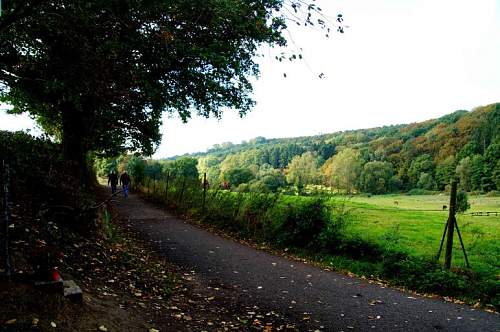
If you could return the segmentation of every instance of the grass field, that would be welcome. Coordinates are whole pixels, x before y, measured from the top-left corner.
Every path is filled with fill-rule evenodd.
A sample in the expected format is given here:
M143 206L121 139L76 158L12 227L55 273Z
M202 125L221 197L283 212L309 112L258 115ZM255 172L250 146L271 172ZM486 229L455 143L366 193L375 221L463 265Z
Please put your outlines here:
M442 211L443 205L448 205L449 197L445 195L420 195L416 196L400 195L381 195L368 197L357 196L345 200L346 206L350 208L355 218L347 231L385 246L394 246L416 256L433 257L437 254L449 211ZM486 273L491 276L500 277L500 216L473 216L465 214L458 214L457 219L471 266L476 271ZM473 196L468 199L472 207L466 213L482 211L500 211L500 197ZM465 262L456 231L452 265L460 267L465 266Z

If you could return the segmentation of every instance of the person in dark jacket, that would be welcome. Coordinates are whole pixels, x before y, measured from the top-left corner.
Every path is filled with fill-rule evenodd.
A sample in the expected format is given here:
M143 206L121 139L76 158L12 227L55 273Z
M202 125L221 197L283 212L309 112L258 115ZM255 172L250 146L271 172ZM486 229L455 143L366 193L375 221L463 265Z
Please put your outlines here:
M130 177L126 171L125 171L121 174L120 179L120 185L122 185L122 187L123 193L125 198L128 197L128 193L129 187L130 181L131 183Z
M116 192L118 181L118 177L114 170L108 175L108 185L110 185L111 186L112 194L115 194Z

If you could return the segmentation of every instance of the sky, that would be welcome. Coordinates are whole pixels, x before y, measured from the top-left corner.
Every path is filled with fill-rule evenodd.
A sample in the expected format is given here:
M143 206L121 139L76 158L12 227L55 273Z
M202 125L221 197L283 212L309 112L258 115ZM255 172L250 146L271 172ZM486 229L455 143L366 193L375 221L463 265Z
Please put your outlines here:
M291 49L301 48L304 60L281 64L273 58L277 51L264 46L259 52L265 56L258 59L261 73L259 78L252 80L254 87L253 99L258 103L253 110L243 118L239 118L237 110L226 109L221 120L193 117L186 125L176 117L165 116L162 127L163 139L153 158L161 158L205 150L215 144L226 142L238 143L259 136L269 138L302 136L395 124L416 122L438 117L460 109L470 110L475 107L500 101L500 0L317 0L316 2L328 16L334 17L341 12L348 27L344 34L332 33L328 39L318 30L292 27L290 31L293 41L289 42ZM7 115L0 110L0 129L16 130L34 127L28 117ZM318 78L322 72L325 78Z

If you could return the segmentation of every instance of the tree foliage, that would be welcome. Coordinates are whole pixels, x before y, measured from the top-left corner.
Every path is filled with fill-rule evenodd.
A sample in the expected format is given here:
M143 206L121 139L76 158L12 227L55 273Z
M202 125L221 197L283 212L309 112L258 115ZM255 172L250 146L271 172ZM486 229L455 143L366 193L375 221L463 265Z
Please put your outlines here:
M252 86L248 77L258 75L258 66L255 61L259 45L283 46L287 43L282 33L286 27L286 13L291 8L305 10L306 14L301 23L312 24L310 13L321 13L315 5L300 1L260 0L243 1L233 0L170 0L148 1L113 0L56 0L52 1L34 1L36 8L22 5L32 2L10 1L11 7L0 20L0 79L1 99L14 106L13 113L30 112L47 132L62 140L65 157L83 165L88 150L112 156L125 150L138 151L150 156L162 137L159 131L162 111L176 113L185 121L195 112L206 117L220 117L223 107L235 108L242 116L255 104L251 98ZM18 8L23 15L14 15ZM324 28L324 22L317 21Z
M224 175L223 180L228 182L231 186L236 187L240 185L240 184L247 183L254 178L253 174L249 169L245 168L234 168L224 173Z
M361 165L360 152L357 150L348 148L343 150L325 162L323 169L326 179L334 188L343 189L349 194L352 192L355 187L361 172Z
M144 179L146 174L145 172L146 166L146 162L141 158L137 156L131 156L127 161L125 168L125 169L129 174L131 176L133 183L137 184L142 182Z
M172 178L190 178L195 179L199 178L198 165L198 161L196 158L188 157L182 157L174 161L166 163L164 169L164 173L168 172Z
M435 178L438 190L445 190L446 185L450 184L451 179L456 173L456 158L452 155L447 157L444 161L436 165L436 174Z
M391 186L391 180L393 176L394 172L392 164L388 162L376 161L368 162L364 165L360 180L360 189L365 192L376 194L383 194L388 192L392 189Z
M306 152L301 155L294 157L291 161L286 170L286 178L288 182L296 186L300 194L306 185L316 183L319 179L319 160L318 156L314 153L310 152Z
M471 159L470 157L466 157L461 160L457 166L456 171L460 181L460 186L463 190L468 191L472 190L471 189L471 184L472 166Z
M320 158L321 168L324 176L320 182L328 186L346 189L346 175L337 174L336 180L331 168L333 157L340 158L342 151L352 149L359 153L355 167L356 172L351 187L363 191L384 192L419 188L429 190L445 190L455 175L459 176L461 189L482 191L500 190L497 179L499 174L497 162L500 158L500 127L490 125L497 124L500 117L500 104L493 104L470 111L458 111L434 120L411 124L350 131L306 137L275 139L266 139L261 137L238 144L227 143L216 145L205 153L192 154L201 160L210 159L210 167L204 168L217 175L233 168L246 168L252 171L258 181L262 170L274 169L278 172L288 168L293 158L300 156L307 152L315 153ZM390 165L394 173L387 181Z
M468 197L467 193L461 190L459 191L458 191L456 200L456 211L460 213L462 213L469 209L470 208L470 204L468 201Z

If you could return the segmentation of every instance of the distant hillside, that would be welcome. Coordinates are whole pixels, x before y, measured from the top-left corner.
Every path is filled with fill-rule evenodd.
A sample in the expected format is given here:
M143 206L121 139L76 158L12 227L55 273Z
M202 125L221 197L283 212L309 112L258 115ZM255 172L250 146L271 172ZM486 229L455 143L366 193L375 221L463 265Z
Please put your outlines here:
M206 152L189 155L198 159L200 171L207 171L213 180L224 178L222 173L235 168L248 168L257 176L260 168L264 167L282 170L287 168L294 157L299 156L307 152L312 152L319 157L319 163L324 165L331 157L346 149L353 149L359 153L359 162L361 167L360 176L363 168L367 163L380 162L390 163L396 187L400 190L408 190L414 188L442 190L455 172L462 176L463 188L469 190L498 190L500 149L500 103L479 107L471 111L460 110L439 118L417 123L348 131L305 137L270 139L258 137L242 144L222 143L214 146Z

